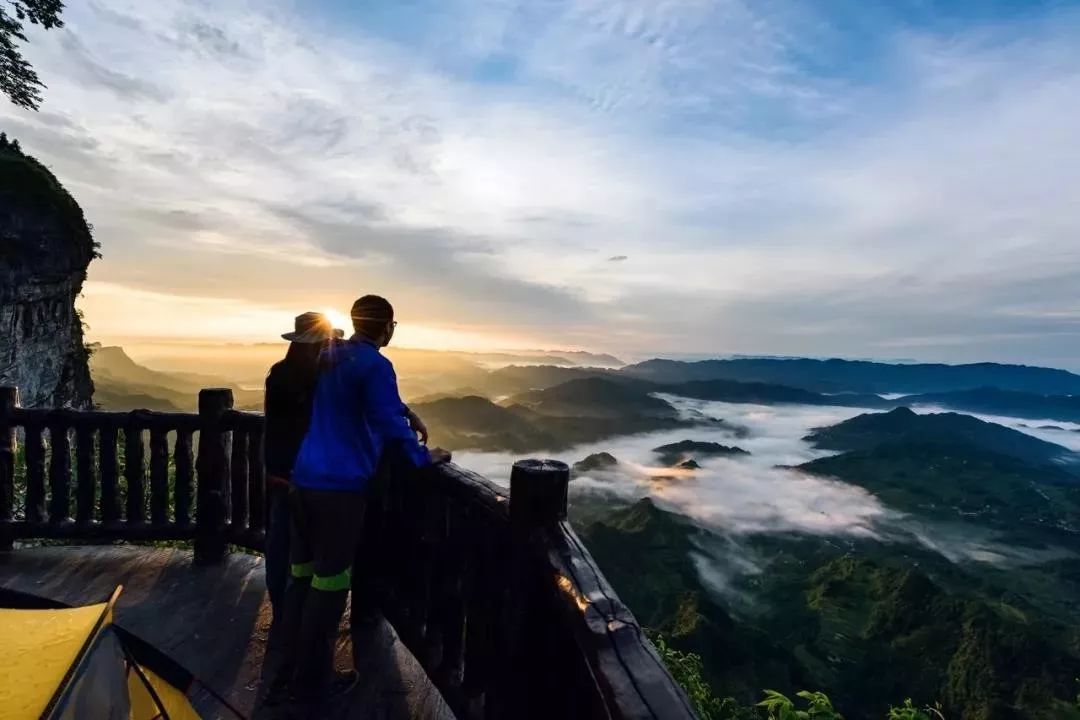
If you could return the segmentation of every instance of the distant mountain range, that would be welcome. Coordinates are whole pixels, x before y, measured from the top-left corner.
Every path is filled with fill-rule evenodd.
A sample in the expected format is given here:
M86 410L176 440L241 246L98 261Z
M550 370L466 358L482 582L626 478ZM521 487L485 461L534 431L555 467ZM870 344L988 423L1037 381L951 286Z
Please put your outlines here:
M620 374L668 384L707 380L728 380L780 384L823 393L851 392L858 393L932 393L988 387L1039 394L1080 395L1080 376L1063 370L1028 366L987 363L956 365L934 364L890 364L866 361L793 359L747 359L693 361L651 360L621 368Z
M934 405L951 409L1028 418L1080 422L1080 395L1071 396L1071 392L1080 390L1080 376L1064 371L1033 367L987 364L950 366L940 365L890 365L857 361L747 360L688 362L656 360L615 370L603 368L547 366L510 366L471 376L469 390L494 398L549 388L574 380L599 377L623 384L637 391L649 391L722 402L768 404L796 404L887 409L909 405ZM908 393L887 399L877 393ZM460 393L452 388L442 391L445 397ZM1007 387L985 384L992 379ZM1032 389L1008 389L1010 384Z
M223 387L233 389L235 405L239 408L261 408L262 392L246 390L220 377L180 372L161 372L144 367L130 358L121 347L113 346L93 348L90 360L90 367L95 389L93 399L94 404L102 409L123 411L138 409L179 412L192 412L197 410L199 389L212 387Z
M912 405L937 405L951 409L1021 418L1046 419L1080 423L1080 396L1050 395L999 389L995 387L981 387L976 389L937 393L929 393L905 396L896 401Z
M708 417L683 418L670 403L650 395L647 388L599 377L590 377L570 381L550 388L525 392L496 403L482 397L446 398L410 405L412 409L422 416L431 430L433 443L456 449L522 452L538 450L559 450L573 445L621 435L704 424L721 427L721 421Z
M735 359L694 362L655 360L620 368L546 364L510 365L489 369L484 363L502 361L618 361L614 358L580 353L565 353L569 358L539 351L536 355L447 353L398 349L391 353L397 367L404 398L426 404L436 400L475 396L531 407L539 402L546 405L541 414L575 416L572 406L578 388L605 388L605 398L586 398L590 416L628 412L671 411L645 395L663 393L697 399L735 403L820 405L889 409L901 406L931 405L958 410L1064 422L1080 422L1080 395L1069 394L1080 387L1080 377L1061 370L1009 365L891 365L858 361L828 360ZM195 408L198 390L208 386L232 387L238 408L257 409L261 406L261 390L221 375L152 370L134 362L120 347L96 348L91 361L98 406L114 409L190 410ZM578 381L607 380L605 385L570 385L565 391L539 395L535 393ZM889 400L876 393L887 391L913 393Z

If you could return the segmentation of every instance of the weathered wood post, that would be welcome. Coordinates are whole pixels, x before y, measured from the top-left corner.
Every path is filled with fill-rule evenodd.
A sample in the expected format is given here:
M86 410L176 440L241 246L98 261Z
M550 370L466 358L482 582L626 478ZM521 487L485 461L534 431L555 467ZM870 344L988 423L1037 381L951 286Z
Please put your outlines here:
M49 466L49 485L50 491L49 522L55 525L66 523L70 520L70 500L71 466L70 446L68 434L68 425L64 422L59 413L54 413L55 420L48 424L50 443L52 449Z
M233 408L233 395L231 389L202 389L199 394L199 413L200 417L198 449L196 464L197 481L196 494L196 531L194 552L196 564L209 564L223 561L226 549L226 529L227 497L230 472L231 438L224 428L224 415Z
M537 551L543 551L545 534L567 517L569 470L567 464L554 460L527 459L516 462L511 470L510 517L513 542L507 655L509 676L502 686L508 695L496 700L498 713L506 716L525 718L558 717L552 710L561 704L556 694L568 692L566 688L551 687L552 675L547 649L550 645L549 599L556 579L538 572Z
M15 427L12 416L18 404L18 391L16 387L4 386L0 388L0 551L12 549L13 543L12 530L10 524L13 520L14 502L14 459L16 448L16 438Z
M567 518L569 468L565 463L555 460L526 459L518 461L513 465L510 484L511 498L510 507L511 521L515 530L530 533L539 528L544 528Z

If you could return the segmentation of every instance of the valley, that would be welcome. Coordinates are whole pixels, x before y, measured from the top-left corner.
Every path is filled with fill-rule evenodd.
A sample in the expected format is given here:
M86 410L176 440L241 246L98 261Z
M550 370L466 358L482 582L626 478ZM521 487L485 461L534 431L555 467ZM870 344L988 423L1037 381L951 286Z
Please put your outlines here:
M462 353L444 357L405 353L399 368L403 390L432 430L432 442L455 450L455 462L505 484L513 460L524 455L556 456L572 464L571 518L614 587L643 624L672 647L701 656L704 679L727 706L748 713L764 689L825 691L848 719L877 718L909 696L922 706L940 702L947 718L1075 718L1075 679L1080 672L1080 546L1080 429L1067 419L1034 424L1025 416L943 411L950 399L988 393L962 388L995 372L1013 385L1064 393L1074 380L1051 372L977 367L971 380L951 370L904 382L920 401L909 406L860 363L860 382L841 390L835 372L827 378L810 376L803 386L703 376L699 364L661 365L642 378L641 366L596 368L573 365L493 365ZM110 352L94 364L101 406L114 405L118 385L126 404L139 403L139 392L181 406L184 391L211 378L133 369ZM255 408L258 391L233 389ZM765 362L775 379L793 379ZM1029 390L1009 390L1009 397L1033 395ZM746 364L718 365L727 374Z

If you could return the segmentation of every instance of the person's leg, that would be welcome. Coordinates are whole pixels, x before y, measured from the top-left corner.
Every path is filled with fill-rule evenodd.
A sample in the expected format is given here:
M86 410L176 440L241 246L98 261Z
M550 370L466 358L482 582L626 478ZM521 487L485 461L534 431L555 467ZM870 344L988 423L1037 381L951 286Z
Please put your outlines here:
M266 524L266 539L264 555L266 579L265 583L271 604L274 624L278 625L283 614L285 593L290 572L289 550L291 529L289 508L288 485L268 485Z
M301 642L297 657L297 689L303 696L319 698L325 695L327 685L334 677L333 661L338 631L349 593L353 559L363 506L363 496L359 493L323 491L302 491L313 531L312 540L313 572L302 618Z
M361 520L354 558L351 591L351 612L350 623L352 632L354 665L359 669L372 657L372 644L379 627L378 602L383 582L375 553L379 545L376 526L380 521L378 508L369 507L368 498L378 498L385 490L390 477L389 463L384 459L380 464L369 488L365 492L364 507L360 515Z
M278 674L279 682L274 684L279 685L293 683L297 670L296 660L302 645L303 617L313 573L312 539L309 518L298 488L290 488L286 498L289 520L289 552L287 569L289 574L284 595L280 638L283 650L284 663Z

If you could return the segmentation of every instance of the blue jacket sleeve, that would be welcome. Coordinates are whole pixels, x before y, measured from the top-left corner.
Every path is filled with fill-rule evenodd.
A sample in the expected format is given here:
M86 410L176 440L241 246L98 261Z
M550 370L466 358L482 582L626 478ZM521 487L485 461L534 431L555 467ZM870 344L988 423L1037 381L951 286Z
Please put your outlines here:
M404 413L404 405L399 394L396 376L390 362L382 358L367 376L367 386L365 394L367 401L367 415L373 427L380 434L385 444L394 443L400 447L413 465L420 467L430 464L430 456L426 448L419 443L416 433L410 427Z

